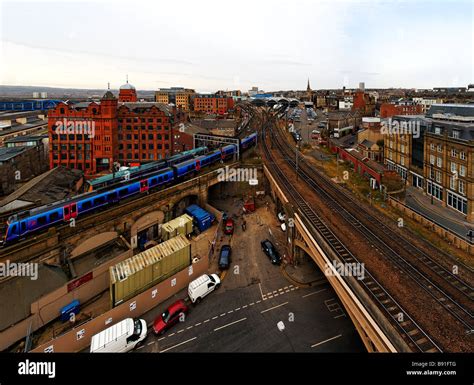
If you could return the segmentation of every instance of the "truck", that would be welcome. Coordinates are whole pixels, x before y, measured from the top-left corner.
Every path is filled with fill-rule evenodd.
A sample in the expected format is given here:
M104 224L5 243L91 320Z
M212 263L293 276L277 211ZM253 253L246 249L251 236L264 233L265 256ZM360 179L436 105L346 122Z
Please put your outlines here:
M215 218L212 214L206 211L197 205L193 204L185 209L186 214L190 215L193 219L193 221L200 233L210 228Z
M90 351L92 353L116 353L127 352L134 349L136 345L145 339L147 335L147 325L145 320L141 319L127 318L93 336L91 340Z

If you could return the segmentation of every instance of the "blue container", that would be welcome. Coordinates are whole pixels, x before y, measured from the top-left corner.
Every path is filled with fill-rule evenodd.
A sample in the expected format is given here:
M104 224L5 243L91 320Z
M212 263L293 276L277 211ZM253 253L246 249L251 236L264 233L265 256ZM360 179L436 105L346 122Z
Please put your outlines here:
M65 322L70 320L72 312L76 315L79 313L80 307L80 303L78 300L74 300L69 304L60 309L61 319L61 321Z
M200 207L196 205L192 205L186 208L185 212L192 217L193 217L195 225L197 226L200 232L204 231L211 227L213 221L214 221L215 217L211 214Z

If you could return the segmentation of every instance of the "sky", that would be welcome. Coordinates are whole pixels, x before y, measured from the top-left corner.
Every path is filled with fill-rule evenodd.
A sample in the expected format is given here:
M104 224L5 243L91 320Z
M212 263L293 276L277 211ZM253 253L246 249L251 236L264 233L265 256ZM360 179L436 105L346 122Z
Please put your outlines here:
M105 89L109 81L113 89L125 83L126 75L137 89L152 90L174 86L192 88L202 92L239 89L245 91L254 86L266 91L305 89L309 77L312 89L357 87L359 82L365 82L366 88L386 88L390 87L427 88L446 86L466 86L474 81L474 0L341 1L335 0L222 0L44 1L0 0L0 84Z

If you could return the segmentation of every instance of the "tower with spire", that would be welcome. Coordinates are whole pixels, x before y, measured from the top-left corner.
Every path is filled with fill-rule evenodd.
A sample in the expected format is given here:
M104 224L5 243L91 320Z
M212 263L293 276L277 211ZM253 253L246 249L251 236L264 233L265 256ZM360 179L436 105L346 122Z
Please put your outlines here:
M126 84L125 84L120 87L119 94L119 102L137 102L137 95L135 87L128 82L128 74L126 77Z
M308 101L313 101L313 92L310 86L310 81L308 77L307 86L307 93L306 98L307 96Z

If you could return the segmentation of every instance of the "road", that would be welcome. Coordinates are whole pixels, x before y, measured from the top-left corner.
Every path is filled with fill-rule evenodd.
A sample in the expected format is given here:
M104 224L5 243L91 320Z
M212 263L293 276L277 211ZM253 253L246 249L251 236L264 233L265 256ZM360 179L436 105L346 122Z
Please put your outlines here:
M222 243L230 243L233 248L233 257L231 269L226 272L221 286L217 291L210 294L198 305L192 305L186 319L169 330L162 336L156 337L151 330L142 344L134 352L360 352L365 350L353 325L337 299L336 295L323 275L311 261L303 268L307 270L306 276L318 277L318 284L311 287L298 287L287 280L282 273L279 266L272 265L260 249L260 240L269 237L277 246L281 252L285 235L278 227L278 222L270 210L263 208L260 211L246 217L247 231L243 232L238 225L232 239L227 236L221 236ZM186 298L187 294L184 290L144 316L150 325L154 318L170 304L180 298ZM280 331L277 325L281 320L284 324L284 330Z

